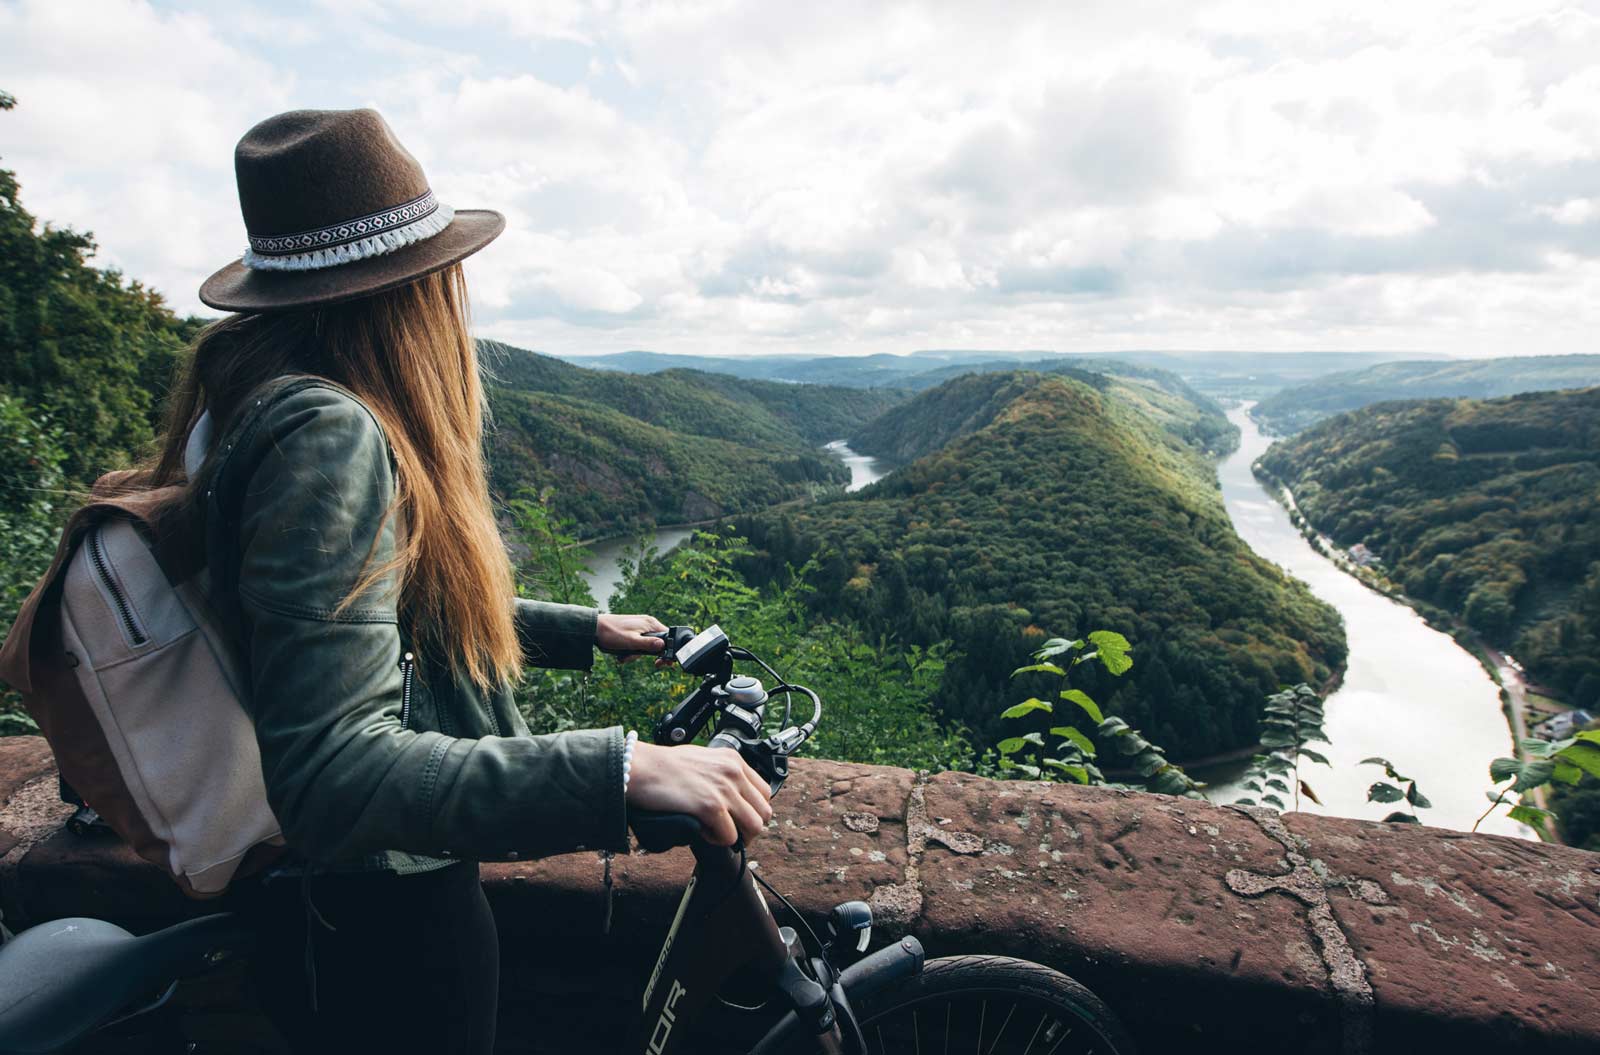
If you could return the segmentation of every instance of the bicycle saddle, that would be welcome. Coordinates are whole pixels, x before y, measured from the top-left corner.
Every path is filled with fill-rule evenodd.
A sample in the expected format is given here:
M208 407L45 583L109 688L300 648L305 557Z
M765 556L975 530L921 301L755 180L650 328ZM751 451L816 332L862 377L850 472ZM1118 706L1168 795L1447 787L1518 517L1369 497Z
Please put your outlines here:
M37 924L0 948L0 1054L33 1055L54 1051L97 1028L118 1013L161 996L176 979L204 971L215 962L214 954L232 949L242 940L242 932L230 914L217 914L194 919L139 938L112 923L88 918L68 918Z

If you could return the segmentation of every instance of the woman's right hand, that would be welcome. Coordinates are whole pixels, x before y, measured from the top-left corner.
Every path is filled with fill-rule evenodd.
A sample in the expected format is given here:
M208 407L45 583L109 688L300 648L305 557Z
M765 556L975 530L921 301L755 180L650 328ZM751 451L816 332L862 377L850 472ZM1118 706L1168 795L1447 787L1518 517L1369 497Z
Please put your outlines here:
M686 745L667 747L639 742L634 746L626 799L629 806L652 811L689 814L700 820L706 840L717 845L732 845L739 837L748 843L760 833L772 815L768 785L748 766L736 750Z

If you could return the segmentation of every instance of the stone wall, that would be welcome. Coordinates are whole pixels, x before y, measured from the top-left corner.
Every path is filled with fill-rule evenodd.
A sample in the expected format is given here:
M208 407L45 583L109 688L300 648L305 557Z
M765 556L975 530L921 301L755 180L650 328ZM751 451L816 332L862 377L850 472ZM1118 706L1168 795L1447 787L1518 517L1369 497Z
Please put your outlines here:
M766 878L814 917L846 898L869 899L877 912L879 940L908 931L934 954L1002 952L1050 964L1088 984L1120 1014L1146 1051L1420 1052L1600 1052L1600 853L1431 828L1251 811L1153 795L799 760L780 800L774 826L750 851ZM688 852L616 860L614 928L603 938L602 865L596 854L484 867L484 880L503 932L503 1051L607 1051L630 1014L691 866ZM95 915L144 930L205 909L184 901L170 881L113 841L79 839L62 830L54 773L42 740L0 739L0 905L11 928L65 915ZM187 994L197 1027L230 1038L232 1051L258 1035L238 987L225 978Z

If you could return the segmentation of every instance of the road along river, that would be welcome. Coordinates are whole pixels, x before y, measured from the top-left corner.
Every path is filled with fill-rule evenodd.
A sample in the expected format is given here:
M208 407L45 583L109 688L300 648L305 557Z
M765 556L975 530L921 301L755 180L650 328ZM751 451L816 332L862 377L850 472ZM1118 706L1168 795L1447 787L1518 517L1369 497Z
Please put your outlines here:
M1302 811L1377 820L1404 803L1389 806L1366 801L1368 787L1385 776L1379 766L1356 764L1368 756L1388 757L1403 775L1414 778L1433 808L1417 811L1424 824L1466 830L1487 809L1488 765L1494 757L1511 755L1513 744L1496 685L1476 659L1447 635L1429 627L1416 612L1369 589L1313 549L1289 520L1288 514L1255 477L1250 467L1271 445L1241 407L1228 414L1241 431L1240 448L1218 466L1223 498L1239 536L1259 554L1308 584L1314 594L1337 609L1344 618L1351 659L1342 686L1327 699L1325 727L1332 746L1313 745L1332 761L1332 768L1306 762L1301 774L1325 804L1321 808L1302 797ZM1530 830L1504 816L1503 806L1480 826L1479 831L1531 837ZM1229 802L1243 793L1225 773L1210 772L1212 801Z

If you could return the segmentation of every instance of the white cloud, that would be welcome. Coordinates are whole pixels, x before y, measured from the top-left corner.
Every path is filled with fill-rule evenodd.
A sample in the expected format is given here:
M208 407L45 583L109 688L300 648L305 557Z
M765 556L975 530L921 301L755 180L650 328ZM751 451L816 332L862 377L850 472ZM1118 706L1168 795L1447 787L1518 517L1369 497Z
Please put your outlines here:
M0 8L0 71L23 106L0 119L6 164L20 171L29 207L53 220L95 229L107 256L191 308L198 278L237 250L241 238L228 165L232 141L260 116L295 105L379 105L452 204L505 211L510 229L469 267L484 332L557 350L868 351L946 344L1010 347L1406 347L1478 352L1592 350L1600 225L1600 14L1541 0L1344 0L1273 6L1252 1L865 5L827 0L781 8L731 0L526 4L510 0L319 2L313 7L29 1Z
M1578 226L1600 218L1600 198L1571 198L1557 206L1541 205L1535 209L1538 213L1549 217L1559 224L1570 226Z

